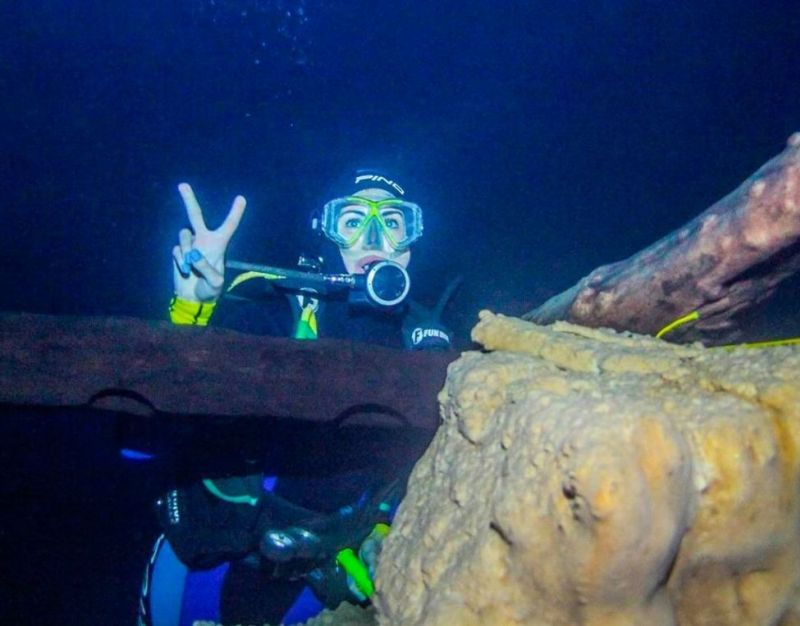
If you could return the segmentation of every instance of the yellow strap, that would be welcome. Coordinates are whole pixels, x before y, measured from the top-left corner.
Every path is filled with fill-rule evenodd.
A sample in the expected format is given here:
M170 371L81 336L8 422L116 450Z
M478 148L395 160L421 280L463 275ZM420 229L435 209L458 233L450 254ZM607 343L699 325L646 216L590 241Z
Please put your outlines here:
M738 344L734 344L719 346L717 347L729 350L741 347L746 348L759 348L792 345L800 345L800 337L794 337L796 338L791 338L775 340L771 340Z
M190 325L205 326L207 325L216 306L216 302L212 302L204 303L186 300L174 295L169 304L169 315L172 322L178 325Z
M746 348L756 348L773 347L791 345L800 345L800 337L791 338L734 344L713 347L729 350L741 347ZM686 315L675 320L663 328L656 334L656 338L662 338L664 334L670 332L676 328L692 321L699 319L700 315L698 311L694 311Z
M700 316L698 311L692 311L692 312L677 319L667 325L657 332L655 336L660 339L664 335L681 326L692 321L698 320Z

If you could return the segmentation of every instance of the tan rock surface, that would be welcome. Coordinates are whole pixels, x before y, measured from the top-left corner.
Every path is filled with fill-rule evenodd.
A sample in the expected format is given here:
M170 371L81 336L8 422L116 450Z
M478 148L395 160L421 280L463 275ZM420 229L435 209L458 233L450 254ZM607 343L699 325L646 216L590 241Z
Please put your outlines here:
M375 622L374 611L371 607L364 609L354 605L346 603L342 603L339 607L334 610L325 610L317 616L304 623L304 626L374 626ZM210 621L195 621L192 626L223 626ZM241 624L227 626L245 626ZM267 623L262 626L269 626Z
M381 626L648 625L800 624L800 540L798 506L798 446L800 442L800 347L731 351L672 345L653 339L561 324L547 327L484 312L472 336L490 352L468 352L452 365L439 401L444 422L415 471L379 564L376 602Z

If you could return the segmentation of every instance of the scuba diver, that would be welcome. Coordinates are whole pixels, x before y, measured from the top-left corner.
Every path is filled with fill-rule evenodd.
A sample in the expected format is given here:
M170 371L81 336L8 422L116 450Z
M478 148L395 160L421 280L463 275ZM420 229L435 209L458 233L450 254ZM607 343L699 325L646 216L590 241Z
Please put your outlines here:
M156 510L163 533L157 540L146 569L139 606L139 625L182 626L201 620L226 623L300 624L326 608L334 608L344 601L368 605L376 559L406 485L410 467L407 462L378 472L371 468L307 480L296 476L265 476L263 459L249 458L244 461L247 471L216 472L210 477L194 474L177 479L174 487L157 500ZM293 271L226 260L226 249L244 214L246 201L238 195L219 229L208 230L199 204L189 184L178 185L192 229L181 229L173 254L174 295L168 308L172 323L205 326L209 321L248 332L307 340L322 337L343 338L397 348L438 351L451 350L451 333L438 319L455 286L449 286L433 313L408 298L410 252L423 233L422 208L406 199L406 189L382 171L360 169L340 188L344 193L313 214L310 226L320 254L302 257ZM226 269L238 272L226 284Z

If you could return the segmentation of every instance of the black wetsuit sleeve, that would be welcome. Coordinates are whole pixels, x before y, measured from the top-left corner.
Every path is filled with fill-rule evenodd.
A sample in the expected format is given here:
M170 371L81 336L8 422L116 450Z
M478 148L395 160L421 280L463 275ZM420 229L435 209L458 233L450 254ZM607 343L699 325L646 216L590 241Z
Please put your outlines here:
M215 326L231 329L250 334L277 337L288 337L292 334L294 323L292 311L285 295L277 293L272 297L255 301L241 300L225 297L220 300L211 322Z
M297 556L297 563L281 568L282 574L288 576L311 569L314 564L332 561L340 549L347 547L357 547L377 522L389 522L404 492L409 468L403 468L396 479L385 485L368 489L356 503L325 514L299 506L275 494L264 491L261 486L262 474L201 481L170 491L157 501L158 516L165 535L179 559L193 569L211 568L223 562L239 559L260 551L261 557L271 561L272 553L263 544L265 533L271 530L290 531L302 529L313 534L313 544L295 546L300 551L295 555L277 555L279 562Z
M199 481L188 486L171 490L157 501L158 518L165 535L179 559L191 568L209 568L225 561L243 557L257 548L256 524L260 513L261 503L256 497L253 504L242 502L237 503L223 500L211 493L203 482ZM240 481L248 481L250 477L241 477Z

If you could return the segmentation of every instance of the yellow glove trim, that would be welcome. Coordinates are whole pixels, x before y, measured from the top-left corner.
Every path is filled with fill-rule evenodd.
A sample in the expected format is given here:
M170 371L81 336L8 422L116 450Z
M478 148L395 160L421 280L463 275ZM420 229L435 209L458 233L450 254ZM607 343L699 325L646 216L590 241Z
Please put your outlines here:
M212 302L204 303L186 300L174 295L170 302L169 309L170 318L173 323L179 325L190 325L205 326L207 325L216 306L216 302Z
M371 534L374 534L384 538L389 534L390 530L390 526L385 523L377 523L373 529Z

